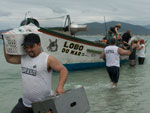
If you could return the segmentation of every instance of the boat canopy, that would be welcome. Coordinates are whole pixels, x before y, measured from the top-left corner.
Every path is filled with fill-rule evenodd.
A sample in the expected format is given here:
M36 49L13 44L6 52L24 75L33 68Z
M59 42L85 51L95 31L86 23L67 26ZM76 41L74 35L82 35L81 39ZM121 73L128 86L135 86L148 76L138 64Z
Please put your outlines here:
M28 17L23 20L20 25L23 26L21 25L26 25L30 23L32 23L39 27L48 28L53 28L57 27L64 28L70 24L71 24L70 16L68 15L63 16L54 18L44 18L42 19L38 18Z
M76 33L80 31L87 31L87 27L88 29L87 25L80 25L75 23L71 23L71 20L69 15L67 15L63 16L54 18L48 18L40 19L31 17L27 17L22 21L20 25L23 26L23 25L27 25L31 23L32 23L38 27L46 28L48 29L55 30L63 32L69 32L70 35L74 35Z

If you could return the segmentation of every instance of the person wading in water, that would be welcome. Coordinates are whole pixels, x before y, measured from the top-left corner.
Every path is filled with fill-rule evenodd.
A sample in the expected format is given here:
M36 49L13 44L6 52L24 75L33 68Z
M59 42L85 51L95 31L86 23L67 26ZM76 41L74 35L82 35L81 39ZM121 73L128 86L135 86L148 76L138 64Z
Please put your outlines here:
M110 40L110 44L106 47L104 49L100 56L100 58L105 58L106 60L106 68L110 78L110 82L111 82L113 88L116 87L117 87L117 85L119 78L120 61L120 55L130 55L131 53L131 51L129 50L125 50L119 47L117 47L115 42L116 42L114 38L111 38Z

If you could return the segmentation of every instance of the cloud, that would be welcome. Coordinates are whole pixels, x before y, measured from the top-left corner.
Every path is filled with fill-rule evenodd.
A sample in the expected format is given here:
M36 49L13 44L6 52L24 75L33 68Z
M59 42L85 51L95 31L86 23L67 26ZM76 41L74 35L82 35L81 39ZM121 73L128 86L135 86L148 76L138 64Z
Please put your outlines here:
M150 2L149 0L140 1L142 0L117 0L113 1L111 0L74 0L76 1L68 0L18 0L0 0L1 4L0 11L0 29L11 27L18 26L19 24L24 18L27 11L31 11L33 16L37 18L46 18L62 16L67 14L71 15L71 20L77 23L102 22L100 23L104 22L104 15L106 19L106 21L115 21L130 22L131 24L144 25L149 24L149 20L150 16L149 14L150 8L149 6Z
M51 8L54 13L60 14L63 15L61 14L66 14L67 12L65 9L61 8Z
M4 17L12 15L11 14L11 13L3 10L0 10L0 17Z

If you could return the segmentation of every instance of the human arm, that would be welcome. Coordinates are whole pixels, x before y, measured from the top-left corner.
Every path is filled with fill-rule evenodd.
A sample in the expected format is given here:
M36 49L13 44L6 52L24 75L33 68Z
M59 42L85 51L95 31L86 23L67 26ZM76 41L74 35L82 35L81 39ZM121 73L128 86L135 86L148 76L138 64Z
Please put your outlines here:
M118 36L119 32L118 34L118 28L116 27L115 26L115 31Z
M130 45L125 41L122 41L123 43L124 44Z
M135 49L140 50L144 47L143 46L139 46Z
M100 58L105 58L105 54L103 50L100 56Z
M50 68L58 72L59 72L59 82L55 91L55 94L53 95L60 94L61 94L65 92L64 87L64 85L67 79L68 73L67 69L55 58L53 56L49 56L48 59L48 63L47 63L49 68Z
M10 55L6 53L5 44L4 43L5 43L3 38L3 43L4 53L5 58L8 63L17 64L21 64L21 56L19 55Z
M118 48L118 53L121 55L130 55L131 54L131 50L125 50L121 48Z

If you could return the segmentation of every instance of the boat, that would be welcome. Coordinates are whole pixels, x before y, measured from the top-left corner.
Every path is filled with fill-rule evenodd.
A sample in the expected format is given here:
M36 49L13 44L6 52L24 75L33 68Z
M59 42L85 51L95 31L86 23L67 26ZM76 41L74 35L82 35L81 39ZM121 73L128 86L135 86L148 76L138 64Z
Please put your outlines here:
M100 59L100 55L103 50L106 46L106 43L100 42L96 42L87 40L80 38L75 35L78 32L84 31L88 29L89 28L85 25L81 25L71 22L70 15L65 15L63 21L64 21L62 26L54 26L53 24L59 24L54 22L50 20L54 20L57 18L48 18L49 22L48 22L41 24L44 21L41 19L36 19L32 17L28 17L24 19L21 23L21 27L15 29L2 34L6 37L8 37L5 42L7 42L7 46L6 52L10 53L11 54L16 54L18 55L20 53L14 53L17 52L16 48L20 50L21 52L25 50L21 46L20 41L15 43L13 36L9 37L8 35L13 34L19 35L18 39L22 40L24 38L20 38L20 33L23 37L24 34L35 32L39 34L41 40L42 50L58 59L62 64L64 64L69 71L76 70L80 70L94 68L104 67L106 62L102 59ZM128 57L126 56L121 56L121 63L124 63L128 61ZM20 43L19 47L14 46L13 44L17 44ZM47 25L51 22L52 22L52 25ZM44 27L41 25L45 25ZM23 53L20 54L24 54L24 52Z

